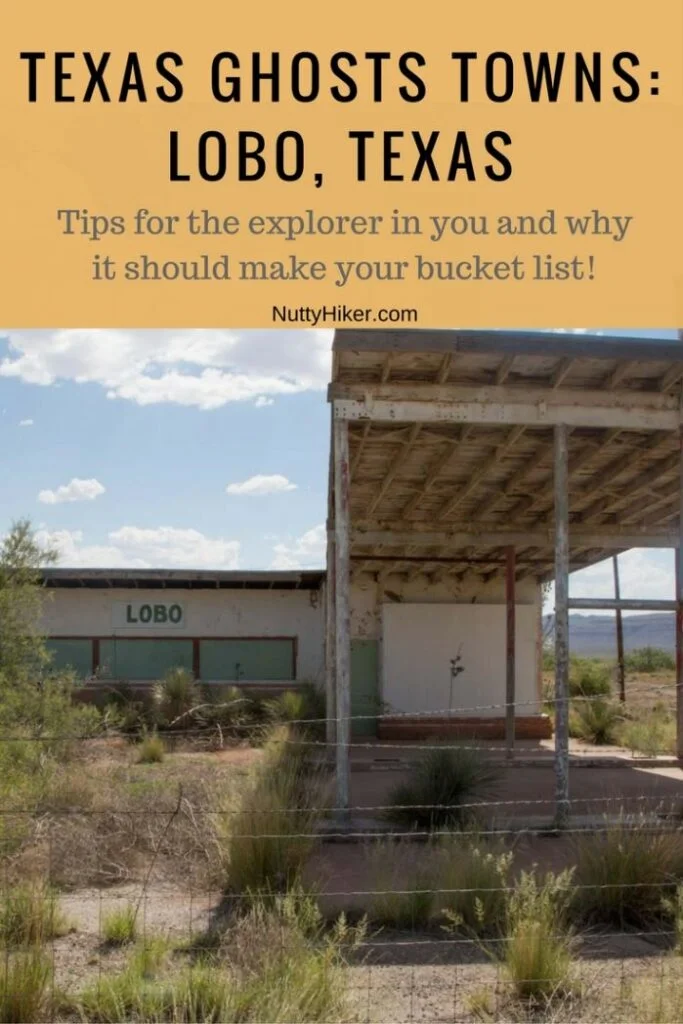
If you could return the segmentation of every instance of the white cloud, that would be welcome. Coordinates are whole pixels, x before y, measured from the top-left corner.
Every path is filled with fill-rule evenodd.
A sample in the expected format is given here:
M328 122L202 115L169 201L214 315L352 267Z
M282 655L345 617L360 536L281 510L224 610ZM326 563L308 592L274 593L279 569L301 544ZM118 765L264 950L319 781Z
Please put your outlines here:
M297 485L288 480L285 476L278 474L269 475L257 474L244 481L231 483L226 487L226 491L229 495L258 497L287 492L296 489Z
M324 567L326 558L326 529L324 524L319 524L289 544L281 543L274 545L274 557L270 567L275 570L282 570Z
M81 531L37 531L36 540L42 546L55 548L59 556L59 563L65 567L152 568L233 569L239 566L240 542L208 537L197 530L168 527L148 528L125 526L108 533L106 544L98 545L87 544Z
M275 400L264 395L260 395L255 400L254 404L256 408L261 408L273 405Z
M157 330L65 329L61 330L11 331L5 356L0 355L0 376L13 377L34 385L47 386L63 381L100 384L111 399L124 399L140 405L171 403L208 410L239 400L268 404L272 396L324 389L329 379L332 331L315 330Z
M38 501L47 504L56 504L66 502L91 501L105 492L105 488L96 478L86 479L73 478L68 484L59 486L56 490L41 490L38 495Z
M33 425L34 425L34 423L33 419L27 418L29 419L23 419L19 421L19 426L22 427L29 427Z

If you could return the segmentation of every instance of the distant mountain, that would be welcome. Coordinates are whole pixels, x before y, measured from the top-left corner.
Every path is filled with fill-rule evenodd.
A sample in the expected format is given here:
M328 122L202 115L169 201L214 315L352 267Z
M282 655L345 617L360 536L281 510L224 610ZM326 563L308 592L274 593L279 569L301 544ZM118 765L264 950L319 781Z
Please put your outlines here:
M573 614L569 616L570 632L570 653L588 656L616 656L616 632L615 617L603 614L593 615L583 615ZM648 646L663 649L673 654L675 650L675 613L623 615L624 646L626 651ZM553 615L544 616L544 635L552 635L553 625Z

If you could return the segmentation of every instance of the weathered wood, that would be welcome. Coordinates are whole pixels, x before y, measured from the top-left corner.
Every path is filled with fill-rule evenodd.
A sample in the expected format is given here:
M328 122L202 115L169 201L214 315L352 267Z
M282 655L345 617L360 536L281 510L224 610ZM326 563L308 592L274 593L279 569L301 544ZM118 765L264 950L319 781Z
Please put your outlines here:
M464 484L457 489L456 493L443 504L436 514L436 519L443 519L450 515L486 478L520 439L524 433L525 428L521 426L516 426L508 433L503 441L496 447L491 455L470 477Z
M477 401L424 399L398 401L389 399L334 399L337 418L353 421L373 420L378 422L415 423L465 423L547 426L562 424L580 427L658 430L676 430L680 424L680 412L678 408L654 408L648 400L641 405L635 396L630 396L630 405L600 403L564 404L552 402L548 396L560 393L550 391L536 401L500 402L483 398ZM598 393L605 396L617 396L616 391Z
M506 601L506 755L508 760L512 760L514 756L515 736L516 667L515 606L515 548L511 546L506 549L505 579Z
M502 356L509 355L606 360L635 360L641 362L662 361L683 364L683 355L677 342L655 339L647 340L605 335L596 336L557 334L517 331L402 329L342 329L336 331L334 337L334 351L349 351L370 352L374 351L452 353L496 353Z
M683 759L683 544L679 544L676 556L676 685L677 756ZM680 494L679 505L679 536L683 538L683 430L679 434L679 456L680 460L679 477Z
M336 741L336 663L335 640L336 631L335 582L335 544L334 535L329 531L327 541L327 570L325 588L326 603L325 608L325 652L326 674L326 741L331 747Z
M569 817L569 761L568 750L569 728L568 682L569 666L569 626L568 603L569 547L568 461L567 431L565 426L559 424L555 429L554 483L555 487L555 715L556 823L558 827L566 827Z
M456 548L476 544L481 547L494 546L522 545L540 547L552 545L553 535L550 529L532 528L522 524L454 524L453 529L436 531L430 529L427 523L413 523L413 529L402 528L398 523L396 529L368 529L359 526L352 532L352 545L373 547L380 544L387 547L423 546ZM598 525L579 528L572 535L573 543L582 547L608 548L651 547L658 548L677 547L679 542L678 534L667 527L633 526L625 528L610 525L604 526Z
M548 405L548 410L565 407L644 412L662 412L680 409L677 396L653 391L632 391L596 389L566 389L549 386L521 387L513 386L424 383L420 381L401 381L385 384L340 382L329 385L329 396L333 401L363 403L369 407L389 403L396 405L408 404L420 406L426 403L438 409L442 404L473 406L483 404L490 405L496 410L511 408Z
M471 428L466 426L460 429L458 437L448 442L447 451L439 456L431 467L423 483L415 494L404 507L401 513L403 517L409 517L419 505L424 496L429 492L445 469L449 466L463 443L469 435Z
M335 640L336 689L336 802L342 816L347 812L349 805L349 779L350 771L349 756L350 734L350 644L349 515L349 459L348 424L342 420L335 420L333 428L335 532L335 610L336 635Z
M420 424L414 424L410 429L407 439L392 460L378 490L368 505L367 514L371 515L378 506L389 489L396 476L410 455L414 444L419 438L421 428Z

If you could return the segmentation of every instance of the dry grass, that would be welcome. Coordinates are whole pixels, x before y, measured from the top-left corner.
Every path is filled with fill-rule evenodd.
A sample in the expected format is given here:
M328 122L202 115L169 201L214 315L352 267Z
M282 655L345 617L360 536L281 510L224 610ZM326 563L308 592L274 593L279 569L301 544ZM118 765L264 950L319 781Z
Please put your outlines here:
M138 746L138 763L143 764L154 764L163 762L166 752L166 746L162 738L155 732L143 736Z
M567 909L571 896L570 873L566 872L558 876L549 875L541 882L534 873L522 873L512 893L508 896L506 910L506 940L502 945L502 960L517 998L526 1001L539 1001L543 1004L559 996L564 996L569 991L572 962L572 936L567 926Z
M105 943L111 946L123 946L135 942L137 935L137 910L133 904L127 904L111 911L103 917L101 929L102 937Z
M0 1020L17 1024L33 1024L51 1019L51 989L50 984L52 973L49 961L40 949L17 954L5 961L0 971Z
M0 897L0 941L4 947L17 948L41 945L53 938L64 933L67 927L66 920L61 910L56 892L44 882L25 882L5 889Z
M226 793L217 815L217 828L222 831L222 850L225 862L229 890L243 893L284 889L298 878L316 842L314 834L326 799L326 776L324 770L312 763L306 746L298 744L295 732L288 726L277 726L271 732L265 747L263 760L253 768L245 785L235 794Z
M364 933L348 928L342 919L332 931L324 931L319 913L309 897L298 894L255 902L249 913L232 920L226 931L211 937L211 941L191 951L191 961L176 962L163 942L133 950L122 973L88 987L72 1000L71 1010L81 1019L93 1022L210 1022L314 1022L346 1020L344 967L346 951L355 947Z
M663 898L674 895L677 880L683 878L683 833L664 829L654 829L649 822L625 818L621 824L580 838L575 845L576 868L573 912L584 921L621 927L649 927L664 916Z

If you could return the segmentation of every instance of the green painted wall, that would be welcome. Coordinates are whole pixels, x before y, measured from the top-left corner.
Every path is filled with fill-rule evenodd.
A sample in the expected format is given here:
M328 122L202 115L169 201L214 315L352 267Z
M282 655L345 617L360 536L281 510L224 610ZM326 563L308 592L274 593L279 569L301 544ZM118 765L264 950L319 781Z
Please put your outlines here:
M367 716L352 722L352 732L356 735L375 735L377 728L376 716L379 712L379 672L378 641L370 639L352 639L351 644L351 716Z
M294 677L294 641L290 639L266 639L261 638L252 640L200 640L200 677L205 680L244 682L255 681L291 681Z
M84 678L92 674L92 641L88 638L81 639L51 639L46 642L46 647L52 658L50 668L56 671L73 670L78 678Z
M102 640L100 644L100 677L104 679L139 680L159 680L171 669L181 667L191 671L193 666L192 640L174 639L156 639L111 639Z

